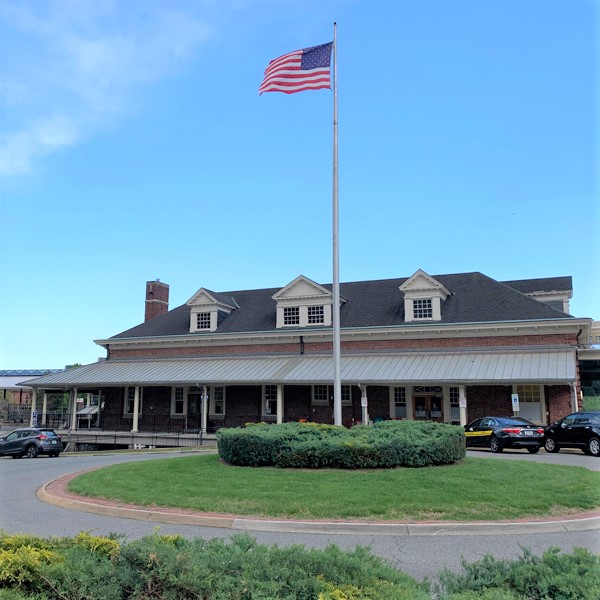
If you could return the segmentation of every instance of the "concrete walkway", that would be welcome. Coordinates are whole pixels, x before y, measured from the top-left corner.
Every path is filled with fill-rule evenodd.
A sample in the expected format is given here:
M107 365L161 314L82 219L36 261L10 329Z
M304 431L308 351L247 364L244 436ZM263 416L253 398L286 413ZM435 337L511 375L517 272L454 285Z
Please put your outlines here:
M201 513L189 510L165 508L151 508L76 495L66 491L69 481L87 471L82 471L60 477L41 486L36 493L40 500L63 508L102 515L162 523L222 528L231 530L323 534L361 534L381 536L504 535L535 533L553 533L600 530L600 511L553 518L547 518L493 522L389 522L327 521L245 518L232 515Z

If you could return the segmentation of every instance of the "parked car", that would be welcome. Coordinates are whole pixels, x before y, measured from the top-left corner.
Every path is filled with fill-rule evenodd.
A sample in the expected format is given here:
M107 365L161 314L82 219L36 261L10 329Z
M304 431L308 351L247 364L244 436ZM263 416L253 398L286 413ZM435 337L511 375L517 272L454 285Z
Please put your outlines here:
M57 457L63 449L62 439L53 429L28 427L30 428L20 428L0 438L0 456L9 455L13 458L20 458L24 456L28 458L35 458L40 454L46 454L51 457Z
M578 448L587 454L594 456L600 456L600 411L589 411L570 414L546 428L544 446L546 451L551 453L558 452L562 448Z
M526 448L530 454L537 453L544 442L544 427L537 425L526 419L518 417L497 417L493 416L479 418L465 426L466 446L482 446L489 447L493 453L502 452L504 448Z

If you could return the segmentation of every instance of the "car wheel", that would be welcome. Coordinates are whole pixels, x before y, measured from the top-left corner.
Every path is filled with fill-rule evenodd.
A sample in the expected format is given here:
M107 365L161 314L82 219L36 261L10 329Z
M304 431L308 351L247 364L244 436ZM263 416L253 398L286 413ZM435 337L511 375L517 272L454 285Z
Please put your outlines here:
M588 450L589 454L596 457L600 456L600 439L596 437L592 437L588 442Z
M527 449L530 454L536 454L538 453L540 448L538 447L532 447Z
M560 449L553 438L551 437L547 437L544 443L544 447L546 452L551 453L555 453L559 452Z
M37 458L38 454L38 450L36 446L35 445L31 445L26 448L25 456L28 458Z
M499 439L495 436L492 436L492 437L490 441L490 448L493 453L499 453L503 451L503 448L501 444Z

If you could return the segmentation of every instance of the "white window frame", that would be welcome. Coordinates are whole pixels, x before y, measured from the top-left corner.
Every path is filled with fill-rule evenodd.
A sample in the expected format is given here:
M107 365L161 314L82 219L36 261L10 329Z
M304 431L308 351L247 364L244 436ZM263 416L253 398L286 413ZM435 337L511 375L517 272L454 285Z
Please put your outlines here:
M283 312L283 322L284 326L300 326L300 307L296 306L290 306L288 307L284 307Z
M226 386L211 386L209 390L209 412L211 416L224 416L226 413ZM222 397L223 411L220 413L215 412L216 400L215 396L216 394L216 390L222 390Z
M341 385L341 402L342 406L352 406L352 390L351 385L343 384L345 385Z
M320 324L325 324L325 309L324 305L312 305L307 307L307 325Z
M199 331L212 330L212 313L209 311L204 311L196 313L196 330Z
M392 418L397 419L406 419L408 415L407 391L405 386L392 386L393 404L393 411ZM398 409L399 407L404 409L404 415L398 416Z
M171 399L170 416L186 416L188 407L188 388L184 386L173 386L171 389ZM182 403L182 412L176 412L177 396L177 390L181 390L182 395L181 399Z
M460 386L450 386L449 389L449 409L450 421L460 421Z
M312 386L311 395L311 404L315 406L329 406L330 402L330 394L328 385L317 384ZM327 398L323 399L323 391L325 391L325 397Z
M135 386L126 386L124 393L124 399L123 414L127 416L132 416L134 409L134 404ZM143 399L143 387L139 385L139 410L138 414L141 415L142 413ZM129 404L131 402L131 412L128 412Z
M266 384L262 386L262 416L277 416L277 395L278 385ZM268 411L269 403L274 403L275 410L270 412Z
M416 298L412 300L413 304L413 320L433 320L433 298ZM423 312L427 312L426 316L422 316Z

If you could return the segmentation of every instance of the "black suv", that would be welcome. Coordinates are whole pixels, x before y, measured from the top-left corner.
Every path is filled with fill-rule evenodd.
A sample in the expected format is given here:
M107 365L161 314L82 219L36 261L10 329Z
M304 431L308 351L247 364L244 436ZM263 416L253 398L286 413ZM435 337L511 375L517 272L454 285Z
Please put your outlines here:
M20 458L24 456L28 458L35 458L40 454L46 454L52 457L57 457L63 449L63 444L61 438L53 429L28 427L15 430L5 436L0 438L0 456L9 455L13 458Z
M595 411L591 412L579 412L568 415L559 421L546 428L544 446L546 451L552 453L557 452L562 448L578 448L582 450L587 454L598 457L600 454L600 411Z

